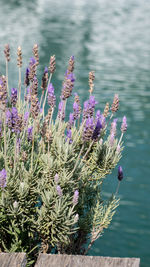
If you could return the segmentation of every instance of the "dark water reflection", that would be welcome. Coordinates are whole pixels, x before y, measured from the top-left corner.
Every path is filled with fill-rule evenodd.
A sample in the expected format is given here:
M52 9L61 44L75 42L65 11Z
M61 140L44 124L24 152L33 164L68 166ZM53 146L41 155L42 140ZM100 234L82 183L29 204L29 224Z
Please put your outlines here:
M150 2L146 0L118 0L114 1L104 0L95 0L91 1L81 0L72 1L44 0L21 1L17 0L1 1L0 16L0 63L1 67L0 72L4 72L5 68L3 54L3 45L8 42L11 46L12 58L10 65L11 70L10 77L11 82L10 86L17 86L17 67L15 70L16 50L17 46L21 45L23 49L24 59L24 70L32 53L31 50L34 43L38 43L40 48L40 65L39 76L49 61L49 56L55 54L57 58L57 71L55 75L54 83L58 96L61 89L61 85L68 58L73 54L76 59L76 86L75 90L79 92L82 104L88 95L88 71L94 69L96 72L95 91L95 95L102 109L106 101L111 101L115 92L119 93L121 102L119 116L126 114L128 121L128 130L125 142L126 146L121 163L124 167L126 177L121 185L120 192L121 203L110 229L106 231L104 236L97 241L90 252L90 255L100 255L136 257L141 257L142 261L142 266L149 267L150 255L149 245L150 243L150 211L149 207L150 193L150 170L149 166L150 154L150 141L149 137L150 129L150 15ZM106 198L113 188L114 191L116 186L115 170L112 175L105 183ZM68 106L68 112L72 109Z

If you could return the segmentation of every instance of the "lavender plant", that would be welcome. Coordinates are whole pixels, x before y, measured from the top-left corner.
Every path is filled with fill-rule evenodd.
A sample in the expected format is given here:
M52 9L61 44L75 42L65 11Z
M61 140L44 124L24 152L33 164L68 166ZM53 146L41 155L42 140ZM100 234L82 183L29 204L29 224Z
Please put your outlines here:
M71 55L64 78L58 109L56 105L55 89L51 81L55 70L56 61L55 56L51 56L49 66L45 68L41 81L41 89L37 76L37 69L39 64L38 45L33 46L33 56L30 60L25 73L24 86L21 79L22 55L21 46L17 51L17 63L19 71L19 77L18 88L12 88L9 92L8 65L10 58L10 47L6 44L4 52L6 59L6 75L0 76L0 251L4 252L25 251L31 258L35 258L39 252L50 253L86 254L95 240L101 236L104 229L108 228L119 202L117 195L118 190L107 200L102 199L102 187L104 179L114 169L121 157L122 147L122 139L127 127L126 117L124 115L119 139L117 133L117 120L115 116L119 106L119 97L115 95L111 108L107 102L103 112L96 110L97 102L93 94L95 76L93 71L89 73L89 99L85 102L82 110L78 94L74 93L74 100L72 111L67 120L66 113L67 99L72 95L75 81L74 70L74 57ZM121 165L118 170L118 176L119 184L123 177ZM54 110L57 115L55 121L53 118Z

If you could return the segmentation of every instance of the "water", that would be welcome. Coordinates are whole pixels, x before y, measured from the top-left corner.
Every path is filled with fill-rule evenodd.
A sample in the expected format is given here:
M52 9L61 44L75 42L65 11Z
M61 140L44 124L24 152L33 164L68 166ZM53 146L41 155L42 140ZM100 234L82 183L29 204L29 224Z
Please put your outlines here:
M94 245L88 255L96 255L128 257L141 257L141 266L146 267L150 266L150 210L149 206L150 196L149 162L150 156L150 141L149 137L150 129L150 15L150 1L146 0L118 0L114 1L104 0L95 0L91 1L81 0L72 1L66 0L62 1L54 0L39 0L25 1L13 0L7 1L1 0L0 19L1 30L0 33L0 63L1 67L0 72L4 73L5 67L3 53L3 47L5 43L9 43L11 47L12 59L10 63L11 72L9 74L10 81L10 86L17 86L17 71L15 67L16 51L18 45L22 46L24 57L24 71L32 53L31 51L34 43L38 43L40 50L40 67L39 76L49 61L49 56L55 54L57 59L57 71L53 80L58 97L61 90L61 86L68 59L73 54L76 59L76 84L75 89L80 95L82 103L88 96L88 71L95 70L96 77L94 93L98 101L101 108L103 108L106 101L112 101L115 92L119 94L120 98L120 110L119 115L120 119L125 114L128 120L128 129L125 139L125 148L121 162L123 166L125 174L125 178L122 182L119 192L121 202L110 228L104 234ZM112 176L105 181L105 196L107 197L111 191L116 189L117 181L115 177L117 171L114 171ZM72 109L68 106L68 112Z

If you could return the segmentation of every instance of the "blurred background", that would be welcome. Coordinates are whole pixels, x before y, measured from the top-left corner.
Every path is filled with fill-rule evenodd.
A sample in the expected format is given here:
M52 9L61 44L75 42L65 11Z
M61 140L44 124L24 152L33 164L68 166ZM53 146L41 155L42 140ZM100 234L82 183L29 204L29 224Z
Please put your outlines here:
M46 65L48 66L50 55L56 54L57 70L53 77L53 83L57 97L58 102L64 75L70 55L74 55L76 60L75 69L76 82L74 92L78 92L80 96L82 104L88 97L88 72L95 69L95 87L94 94L99 104L97 105L102 111L106 102L112 103L114 93L118 93L120 98L120 109L117 115L120 123L123 115L127 115L128 129L124 139L125 149L120 163L123 167L124 171L124 179L121 183L119 194L120 200L120 205L109 229L105 231L102 237L96 241L89 253L89 255L120 257L141 257L141 266L146 267L150 266L150 148L150 0L117 0L113 1L107 0L76 0L72 1L68 0L6 0L0 0L0 74L5 74L5 62L3 52L5 43L9 43L11 50L11 60L9 64L9 87L18 87L18 74L16 64L16 51L18 46L21 45L23 54L23 74L28 64L29 59L32 55L32 48L35 42L39 45L40 63L38 74L40 78ZM106 180L104 186L104 197L107 198L112 191L115 192L117 184L117 168ZM72 106L68 105L67 113L72 110ZM73 103L73 96L71 100Z

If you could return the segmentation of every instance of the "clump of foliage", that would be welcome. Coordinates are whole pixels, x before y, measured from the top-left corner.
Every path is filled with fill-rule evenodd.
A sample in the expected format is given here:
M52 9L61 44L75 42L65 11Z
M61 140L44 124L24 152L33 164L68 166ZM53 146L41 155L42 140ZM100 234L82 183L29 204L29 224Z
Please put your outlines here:
M53 117L54 109L56 110L56 99L51 81L55 68L55 56L51 56L49 66L45 68L41 81L41 87L37 78L37 69L39 64L38 45L33 46L33 55L26 70L24 86L21 81L22 51L18 46L17 61L19 72L19 80L18 89L12 88L9 93L8 80L8 65L10 58L10 48L7 44L4 51L6 60L6 75L0 76L0 252L18 252L23 251L27 253L30 259L35 259L39 252L50 253L85 254L94 242L109 225L118 205L116 194L112 194L111 198L106 201L102 200L102 185L105 178L117 164L121 156L123 135L127 128L125 116L121 126L121 136L117 139L117 119L114 118L119 106L119 98L116 94L110 109L107 102L103 112L95 111L96 102L93 93L94 71L89 72L89 99L85 102L82 110L78 94L74 94L73 110L67 122L65 114L67 99L71 96L75 81L74 72L74 56L71 57L64 78L57 116L54 121ZM122 180L123 176L121 165L118 170L118 179ZM49 107L45 115L45 105Z

